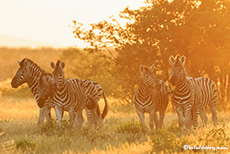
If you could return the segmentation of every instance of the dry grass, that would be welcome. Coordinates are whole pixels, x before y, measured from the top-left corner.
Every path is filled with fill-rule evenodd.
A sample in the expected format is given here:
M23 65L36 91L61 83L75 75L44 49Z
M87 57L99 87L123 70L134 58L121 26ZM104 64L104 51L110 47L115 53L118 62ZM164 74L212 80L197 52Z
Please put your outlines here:
M230 136L230 113L218 113L219 124L216 129L211 123L211 115L208 115L209 119L208 128L201 128L191 133L182 135L177 126L177 117L175 113L167 113L165 119L165 127L161 132L151 131L148 127L146 130L142 130L138 123L138 118L135 112L135 108L131 105L117 104L118 100L112 99L108 99L110 109L108 115L105 120L103 127L97 130L88 129L86 119L85 121L83 129L79 131L69 128L68 125L64 125L64 129L60 129L55 123L45 125L41 128L36 127L38 115L38 109L33 98L26 98L0 97L0 132L6 132L0 139L0 143L11 140L15 141L14 151L9 152L16 153L61 153L68 154L83 153L88 153L92 154L97 153L101 154L122 153L129 153L133 154L146 153L158 153L162 150L162 153L185 153L183 152L195 153L192 150L184 151L182 149L184 143L194 145L215 146L229 146L229 142L225 143ZM210 136L214 133L219 134L220 139L217 141L215 135L212 140ZM230 151L220 151L219 149L218 153L225 153ZM225 138L221 132L222 131L227 135ZM52 117L55 118L53 109L52 111ZM68 114L65 114L65 119L68 119ZM100 102L103 109L103 101ZM148 125L148 118L146 118L146 122ZM165 151L162 149L167 149L170 151Z

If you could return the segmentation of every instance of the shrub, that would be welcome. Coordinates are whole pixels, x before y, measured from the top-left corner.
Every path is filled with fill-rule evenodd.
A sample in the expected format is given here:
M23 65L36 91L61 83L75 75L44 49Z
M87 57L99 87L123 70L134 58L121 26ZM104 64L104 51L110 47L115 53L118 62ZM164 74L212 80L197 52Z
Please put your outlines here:
M16 146L17 150L22 150L23 152L27 151L26 152L35 150L35 149L37 145L37 143L31 139L29 138L24 138L22 139L18 140L20 141L16 141Z
M146 133L146 129L138 122L136 121L132 118L130 121L126 122L123 123L117 126L117 130L115 130L119 133L127 133L140 134L138 133L144 134Z

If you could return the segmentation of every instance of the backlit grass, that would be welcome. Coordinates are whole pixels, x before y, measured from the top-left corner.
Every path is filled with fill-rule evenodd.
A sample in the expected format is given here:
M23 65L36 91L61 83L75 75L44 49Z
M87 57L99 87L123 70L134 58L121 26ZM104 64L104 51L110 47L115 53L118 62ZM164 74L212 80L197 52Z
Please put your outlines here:
M108 99L109 105L109 111L107 116L104 121L104 125L96 130L88 127L86 118L84 114L85 121L81 130L73 129L68 123L68 114L65 114L62 127L57 126L53 109L52 114L53 119L50 123L46 123L41 127L37 128L38 108L33 98L26 98L0 97L0 132L5 132L5 135L0 137L0 142L11 140L15 140L15 148L10 151L1 151L1 153L37 153L41 154L48 153L63 153L67 154L88 153L92 154L97 153L102 154L109 153L137 153L135 154L144 153L192 153L196 152L200 153L204 152L221 153L226 153L230 150L219 150L215 151L211 150L206 151L198 150L189 150L185 151L182 146L185 144L193 146L195 145L227 147L229 149L230 138L230 114L222 112L217 114L219 123L217 127L212 126L211 115L208 113L208 126L203 128L201 125L201 121L199 121L199 128L190 132L181 132L178 127L176 114L170 112L166 114L164 128L158 131L154 130L152 132L148 126L148 116L146 116L146 123L147 127L143 128L139 123L139 120L135 112L135 108L131 105L119 105L115 99ZM103 109L103 102L101 99L100 104Z

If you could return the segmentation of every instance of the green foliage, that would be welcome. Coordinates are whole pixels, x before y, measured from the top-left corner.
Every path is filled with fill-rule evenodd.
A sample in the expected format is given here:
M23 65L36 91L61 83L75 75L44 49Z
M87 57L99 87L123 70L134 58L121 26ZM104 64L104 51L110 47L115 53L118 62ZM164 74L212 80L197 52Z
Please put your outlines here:
M59 126L57 123L57 119L51 119L48 123L42 124L44 125L39 128L38 128L37 132L40 134L45 134L47 136L62 136L67 134L65 133L72 133L72 131L73 125L67 120L62 120L61 123L63 125Z
M117 132L120 133L132 133L137 134L141 133L145 134L146 132L145 128L137 121L133 118L132 119L117 126Z
M225 125L223 125L219 128L214 128L210 130L205 134L201 136L198 140L200 142L205 143L203 144L208 145L218 147L227 147L229 145L230 139L229 133L228 133Z
M104 132L103 129L100 128L95 130L93 128L89 129L89 127L84 127L82 128L84 129L80 130L79 135L83 136L83 137L87 138L87 139L90 143L94 144L99 140L104 140L104 141L109 139L111 138L109 134Z
M185 137L181 137L179 136L181 135L177 134L178 130L178 128L176 128L174 124L170 124L172 125L170 127L161 129L152 133L150 136L152 143L152 148L154 152L162 152L160 151L169 152L179 152L183 151L183 145L187 144L189 143L187 138Z
M17 150L20 150L24 152L28 152L26 153L34 151L37 145L36 141L33 140L29 138L23 138L17 141L16 142L16 146Z
M139 141L145 136L147 132L147 128L143 127L140 123L133 118L132 119L126 122L124 122L120 124L116 127L116 132L119 133L120 133L126 137L126 141L129 143L131 143Z

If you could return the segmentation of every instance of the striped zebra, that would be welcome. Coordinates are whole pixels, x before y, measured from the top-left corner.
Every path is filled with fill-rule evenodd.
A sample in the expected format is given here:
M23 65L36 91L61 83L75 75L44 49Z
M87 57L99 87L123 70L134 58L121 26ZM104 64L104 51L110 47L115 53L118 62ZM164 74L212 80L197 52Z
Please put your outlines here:
M86 90L86 94L92 97L95 102L97 102L99 101L102 95L103 95L104 100L105 102L105 106L102 114L101 115L99 107L98 102L97 105L97 115L96 120L98 124L102 124L102 121L104 118L106 116L108 107L106 98L102 88L97 82L90 80L82 80L84 87L85 85ZM38 101L42 107L44 104L45 100L50 99L50 96L52 96L56 93L56 89L54 81L51 74L49 73L45 73L43 74L42 74L40 79L38 83L38 90L39 88L38 97L39 97ZM93 122L93 118L92 115L91 110L90 110L86 108L87 118L90 124L94 123ZM51 101L53 101L53 96L52 99Z
M96 125L97 124L101 125L102 124L102 120L104 119L107 114L108 110L108 106L106 98L103 90L100 84L99 84L95 81L87 79L83 79L85 80L82 80L84 87L85 85L86 90L86 94L92 97L92 99L96 101L97 105L96 112L98 114L94 114L97 116L95 117L94 117L96 121ZM102 96L103 96L105 104L102 114L100 113L100 109L98 103L99 101ZM90 111L86 108L85 108L86 110L88 121L93 120L92 114L91 111ZM92 121L89 123L93 123L93 121Z
M178 116L178 120L180 129L182 129L184 124L187 128L189 128L190 130L192 124L196 129L197 125L197 119L199 114L202 120L205 125L207 124L207 117L205 111L205 106L209 106L210 109L212 114L212 118L215 126L217 123L216 105L217 99L217 88L215 84L210 78L202 77L198 78L186 77L186 71L184 67L185 62L187 57L178 55L175 58L171 55L169 58L169 62L172 66L171 71L170 83L174 86L176 86L174 92L173 90L172 101L174 105L175 105Z
M145 120L144 113L148 112L150 117L149 122L151 129L153 129L154 125L153 121L155 122L156 128L156 129L161 128L162 128L166 109L169 101L169 91L167 86L166 83L156 78L156 77L153 72L154 68L154 64L149 68L145 66L141 65L140 66L139 68L140 72L140 78L138 88L135 95L134 102L136 109L136 111L141 121L143 126L145 126ZM157 110L159 113L159 119L158 121Z
M47 100L45 100L45 104L44 107L39 106L38 99L38 93L37 89L38 81L39 80L41 76L45 71L42 69L35 63L31 60L27 58L25 58L20 62L18 61L20 67L19 68L16 73L11 82L11 86L14 88L17 88L24 83L27 83L31 91L35 97L36 102L40 109L39 110L39 114L38 125L40 125L43 123L44 119L45 116L48 122L49 119L50 120L51 117L50 110L53 106L54 105Z
M68 111L70 116L70 119L71 123L74 119L75 121L75 127L80 128L81 128L82 125L84 121L82 114L82 111L85 107L90 110L93 118L97 117L96 116L96 113L97 103L90 95L86 94L86 88L82 80L75 79L71 79L65 80L64 73L64 71L65 63L58 60L56 64L56 66L52 61L51 64L51 68L53 68L54 69L52 74L54 81L56 89L56 91L54 94L53 98L55 106L55 110L58 121L58 122L61 126L60 120L61 122L62 116L62 112L64 111ZM94 118L93 120L92 120L95 125L96 121Z

